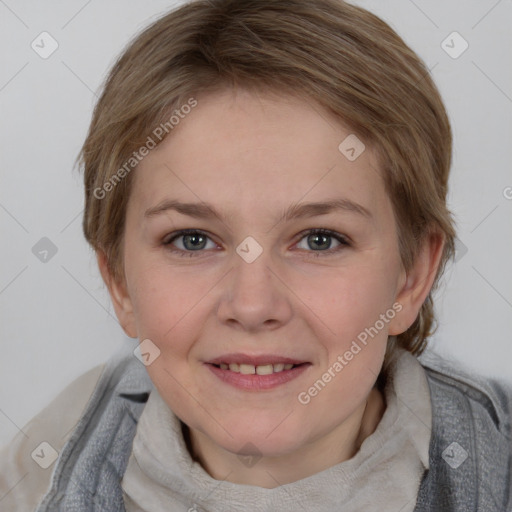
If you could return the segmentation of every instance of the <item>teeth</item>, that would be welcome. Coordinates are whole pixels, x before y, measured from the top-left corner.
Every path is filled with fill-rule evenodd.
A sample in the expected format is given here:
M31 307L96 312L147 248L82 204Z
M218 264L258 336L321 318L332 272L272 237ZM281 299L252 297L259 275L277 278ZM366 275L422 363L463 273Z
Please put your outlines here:
M254 365L246 364L240 364L239 366L239 370L241 374L254 374L256 373L256 369Z
M223 370L229 370L234 372L248 375L253 374L264 375L268 375L274 373L278 373L284 370L290 370L295 365L281 363L261 365L256 366L249 364L242 364L234 363L228 364L224 363L220 363L219 367Z
M269 364L265 365L260 365L256 367L256 373L259 375L265 375L272 374L273 372L273 366L272 364Z

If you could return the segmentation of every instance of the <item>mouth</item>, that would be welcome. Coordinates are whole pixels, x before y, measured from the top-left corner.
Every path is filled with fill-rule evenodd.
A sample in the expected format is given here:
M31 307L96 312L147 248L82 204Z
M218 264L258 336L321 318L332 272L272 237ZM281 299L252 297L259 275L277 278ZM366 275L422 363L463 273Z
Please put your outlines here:
M297 364L287 363L268 363L259 365L239 363L223 363L215 364L211 363L216 367L222 370L225 370L246 375L269 375L274 373L278 373L292 369L310 363L301 363Z
M224 382L239 389L257 391L274 388L291 381L304 372L312 364L309 362L273 355L251 356L240 354L233 354L220 357L205 363L212 373Z

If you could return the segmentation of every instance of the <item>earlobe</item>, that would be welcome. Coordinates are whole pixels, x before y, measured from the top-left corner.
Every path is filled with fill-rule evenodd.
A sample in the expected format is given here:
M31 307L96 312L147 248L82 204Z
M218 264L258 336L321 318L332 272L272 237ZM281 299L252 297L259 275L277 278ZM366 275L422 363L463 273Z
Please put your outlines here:
M106 255L102 250L97 250L96 255L99 269L104 282L108 289L109 293L115 312L120 324L127 335L132 338L137 338L137 333L133 305L130 297L128 293L125 279L121 282L115 279L109 268Z
M398 292L396 300L402 307L401 311L390 323L388 335L398 335L406 331L415 321L422 306L429 294L435 279L441 260L444 247L445 239L443 235L439 233L432 233L426 240L421 248L411 269L405 274L405 278L401 287Z

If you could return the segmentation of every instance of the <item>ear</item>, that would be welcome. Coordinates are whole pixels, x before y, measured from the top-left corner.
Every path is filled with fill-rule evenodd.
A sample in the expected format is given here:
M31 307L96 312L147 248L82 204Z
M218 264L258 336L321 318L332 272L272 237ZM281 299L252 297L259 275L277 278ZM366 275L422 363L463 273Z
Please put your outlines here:
M396 301L403 307L400 311L393 319L390 323L388 335L398 335L406 331L415 321L421 308L431 289L439 267L445 242L444 234L436 232L429 235L425 240L417 256L412 268L407 273L404 271L402 280L402 284L397 294Z
M136 338L137 334L135 318L132 302L127 291L126 282L123 278L122 282L115 280L108 266L106 254L99 249L96 254L99 269L103 279L107 287L119 322L127 336L132 338Z

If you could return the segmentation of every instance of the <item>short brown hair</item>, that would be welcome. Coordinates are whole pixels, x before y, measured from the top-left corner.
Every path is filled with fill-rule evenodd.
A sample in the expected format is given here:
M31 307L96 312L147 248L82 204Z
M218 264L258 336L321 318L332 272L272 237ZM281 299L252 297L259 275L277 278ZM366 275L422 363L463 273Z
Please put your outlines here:
M93 248L105 252L111 273L117 280L123 276L122 244L126 210L133 174L120 169L144 143L155 127L167 122L172 111L187 103L193 95L237 86L256 89L297 94L316 102L335 115L361 139L375 149L395 214L402 262L407 271L411 266L421 242L433 231L443 234L446 239L441 262L432 288L412 326L397 337L397 343L414 354L420 354L434 329L433 292L448 260L453 257L455 230L446 202L452 147L451 128L441 97L423 62L385 22L366 10L339 0L200 0L187 3L157 20L131 41L110 71L94 111L88 134L77 160L83 165L85 189L84 235Z

